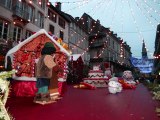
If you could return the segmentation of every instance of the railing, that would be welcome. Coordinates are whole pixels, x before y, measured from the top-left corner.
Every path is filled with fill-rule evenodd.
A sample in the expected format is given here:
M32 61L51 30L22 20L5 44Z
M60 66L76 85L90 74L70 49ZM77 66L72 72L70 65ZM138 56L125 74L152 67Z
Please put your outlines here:
M99 47L104 46L104 42L94 42L90 44L91 49L92 48L95 47Z
M28 21L29 17L29 13L27 11L20 7L16 6L14 6L13 9L13 15L15 15L27 21Z
M90 58L90 62L102 62L103 60L103 58Z

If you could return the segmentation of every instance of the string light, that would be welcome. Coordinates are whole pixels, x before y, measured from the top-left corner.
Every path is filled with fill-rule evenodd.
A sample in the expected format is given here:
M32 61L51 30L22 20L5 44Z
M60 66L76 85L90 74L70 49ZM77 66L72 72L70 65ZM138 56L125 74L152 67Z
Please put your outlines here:
M29 3L32 4L32 0L29 0Z
M39 3L40 6L42 4L41 0L39 0L38 4Z
M144 2L147 7L148 10L149 8L148 12L149 14L151 10L152 11L156 13L156 15L157 13L159 17L160 15L160 13L156 12L158 11L151 7L150 6L147 2L148 1L144 0ZM154 17L151 15L151 17L153 17L158 23L159 24L160 24L158 20Z
M82 4L77 3L79 4L79 5L69 9L63 12L71 12L69 11L73 10L77 8L80 8L85 5L89 3L89 1L87 0L83 2L82 3ZM91 1L93 0L89 0Z
M122 0L121 3L122 1L121 8L121 18L120 18L122 29L122 34L120 35L124 36L123 28L124 22L124 14L123 10L124 4L123 5L124 1Z
M152 27L157 27L153 25L152 22L153 21L150 21L146 14L146 12L143 12L143 11L140 7L137 1L138 0L135 0L137 6L139 10L140 10L147 20L149 24L151 24Z
M142 44L144 39L142 33L139 28L137 24L136 19L135 20L133 9L132 9L129 1L127 0L127 2L129 6L133 20L134 20L134 23L138 32L139 36L139 39L141 40ZM146 44L145 45L146 47Z
M116 13L117 3L118 3L117 0L116 1L116 2L114 10L113 15L111 19L111 22L109 26L110 28L113 24Z
M90 15L93 16L94 16L95 13L96 15L97 9L99 9L104 2L106 0L102 0L97 3L96 4L96 5L91 8L91 10L86 14L92 13L90 12L94 13Z

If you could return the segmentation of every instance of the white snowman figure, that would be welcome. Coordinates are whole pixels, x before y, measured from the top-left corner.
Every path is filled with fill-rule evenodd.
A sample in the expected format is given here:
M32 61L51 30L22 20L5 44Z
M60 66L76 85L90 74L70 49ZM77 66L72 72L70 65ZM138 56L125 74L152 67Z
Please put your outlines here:
M109 81L108 86L109 93L115 94L122 91L122 85L117 81Z

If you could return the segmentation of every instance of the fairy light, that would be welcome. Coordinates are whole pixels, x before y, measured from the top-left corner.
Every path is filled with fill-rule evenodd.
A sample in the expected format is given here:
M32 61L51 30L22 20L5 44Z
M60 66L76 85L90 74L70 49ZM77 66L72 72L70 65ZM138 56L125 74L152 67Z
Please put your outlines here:
M146 12L143 12L143 11L140 7L137 1L138 0L135 0L136 4L138 8L142 13L145 17L149 24L151 24L152 27L156 27L157 26L153 25L152 21L150 21L146 14Z
M145 9L146 11L152 19L154 19L159 25L158 21L159 22L151 13L151 11L152 9L148 6L146 5L147 8L144 7L144 11Z
M160 5L160 2L159 2L155 0L150 0L156 4Z
M32 0L29 0L29 3L32 4Z
M137 4L137 0L135 0L136 2L137 7L139 8L142 13L147 19L148 23L151 24L152 27L155 28L157 26L153 24L152 21L150 21L145 13L146 13L146 12L144 13L141 8L140 9L138 2ZM154 15L149 15L152 19L153 17L155 21L157 22L159 21L157 19L152 16ZM149 9L148 5L146 10L146 8L143 8L147 11L148 9L151 10L153 9ZM144 6L142 4L141 2L141 6ZM147 12L148 13L150 14L150 11ZM147 50L148 51L150 50L147 49L146 47ZM145 45L146 46L146 42ZM158 23L158 24L159 24L160 23ZM152 54L152 56L153 56L153 55Z
M156 10L149 5L146 0L144 0L145 5L149 8L149 10L155 12L157 14L159 15L157 16L160 16L160 12L156 12L158 11ZM159 21L152 16L158 23L159 25ZM149 12L150 11L148 11L148 12Z
M122 58L124 54L123 45L123 39L120 44L120 57Z
M72 48L70 49L72 50L78 47L79 46L80 46L82 40L83 43L83 38L80 42L79 40L77 44L76 42L76 45ZM84 37L84 39L85 39L85 38Z
M47 5L50 6L50 2L47 2Z
M140 41L141 39L141 42L142 44L144 39L142 33L139 28L137 24L136 19L135 20L133 9L132 9L129 1L127 0L127 2L129 6L133 20L134 20L134 23L136 27L136 31L137 29L139 36Z
M89 1L88 0L84 0L86 1L81 3L82 4L78 3L79 5L69 9L63 12L71 12L71 10L73 10L77 8L79 9L80 8L89 3ZM93 0L89 0L91 1ZM77 4L76 2L75 4Z
M100 0L102 1L97 2L95 7L94 5L89 12L86 14L92 13L90 12L94 13L90 15L93 16L96 14L98 8L99 9L100 8L103 3L104 5L104 0Z
M121 3L122 1L121 8L121 18L120 18L122 29L122 34L120 35L124 36L123 30L124 20L124 14L123 10L124 4L123 5L124 1L122 0Z
M103 48L101 50L101 54L100 52L98 56L94 56L93 58L97 58L101 57L104 52L104 51L107 46L107 44L106 46L107 42L108 41L104 42Z
M40 6L42 4L41 0L39 0L38 4L39 3Z
M111 19L111 22L109 26L111 27L113 25L115 16L116 14L117 2L118 4L117 0L116 1L116 2L114 10L113 15Z
M80 41L78 41L78 45L77 46L73 46L75 47L71 49L76 49L74 48L78 47L78 46L82 41L83 43L83 39ZM93 27L90 29L90 31L93 31L93 29L92 29L93 28L96 26L91 26ZM70 35L73 36L73 34L77 34L78 33L74 32ZM81 54L83 54L89 49L87 48L88 49ZM83 18L80 19L83 20ZM109 5L109 4L108 3L108 5ZM88 22L88 21L87 20L87 22ZM96 24L96 21L95 22ZM98 32L99 32L99 31L98 30ZM57 34L58 36L58 33ZM84 39L85 39L85 38L84 37Z
M89 49L90 45L86 48L87 49L83 51L85 52L81 53L82 57ZM97 39L91 39L93 40L89 43L91 44ZM95 35L95 37L96 37L96 36Z

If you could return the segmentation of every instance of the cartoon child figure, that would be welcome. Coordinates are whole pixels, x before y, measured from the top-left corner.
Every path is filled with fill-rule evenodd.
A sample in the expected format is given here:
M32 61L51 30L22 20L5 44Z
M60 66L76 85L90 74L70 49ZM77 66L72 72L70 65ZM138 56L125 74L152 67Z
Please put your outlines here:
M36 87L38 88L38 92L36 94L34 101L45 102L43 101L47 102L51 101L50 94L48 90L48 88L50 84L50 80L52 76L52 68L56 66L56 63L54 61L53 55L56 51L56 49L52 43L53 42L47 42L42 49L41 54L41 56L38 61L36 67L36 79L37 77Z

